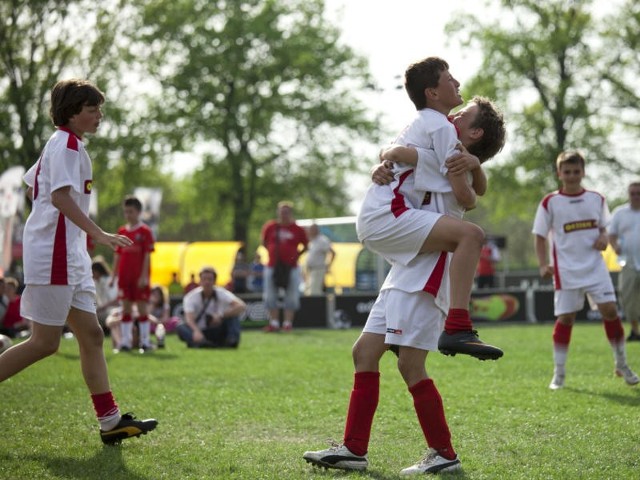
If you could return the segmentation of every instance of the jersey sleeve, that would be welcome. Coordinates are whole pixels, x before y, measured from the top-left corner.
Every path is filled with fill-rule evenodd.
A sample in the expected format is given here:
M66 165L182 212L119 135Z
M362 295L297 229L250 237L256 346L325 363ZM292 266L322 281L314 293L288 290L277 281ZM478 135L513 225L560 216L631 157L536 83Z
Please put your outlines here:
M600 217L600 225L598 225L602 228L605 228L609 226L611 222L611 215L607 202L605 198L603 198L602 201L602 207Z
M23 179L23 180L27 186L33 188L35 184L35 178L37 170L38 165L40 160L30 167L28 171L24 174Z
M446 176L448 171L445 165L446 159L455 154L458 141L453 124L446 124L432 132L433 149L424 149L421 154L420 149L418 152L418 161L415 171L415 188L420 190L442 192L451 191L451 187ZM412 145L417 148L422 148L422 145Z
M532 233L546 238L550 230L550 219L551 217L549 211L545 208L541 202L538 206L534 220L533 228Z
M80 185L81 181L80 168L80 153L78 149L74 149L62 144L58 144L56 149L49 158L49 163L51 183L51 193L61 188L70 187L78 193L84 193L84 186Z

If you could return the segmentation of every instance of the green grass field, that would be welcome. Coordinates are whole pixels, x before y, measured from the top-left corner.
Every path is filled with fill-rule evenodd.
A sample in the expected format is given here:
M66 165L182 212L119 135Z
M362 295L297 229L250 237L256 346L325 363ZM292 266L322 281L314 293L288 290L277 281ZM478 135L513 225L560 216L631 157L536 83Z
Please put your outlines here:
M396 369L395 356L386 353L381 365L381 398L373 429L369 454L370 468L363 474L313 468L302 460L304 450L325 448L328 437L340 441L353 376L350 349L360 330L298 330L288 334L267 334L257 331L246 331L239 350L188 350L173 337L169 337L167 349L147 355L129 354L113 355L105 342L113 389L122 410L135 412L138 417L156 417L160 422L156 432L124 442L121 447L102 447L91 403L81 378L75 340L63 340L59 353L0 385L0 479L334 479L396 479L400 470L418 460L426 447L407 391ZM630 388L613 375L613 357L600 324L582 324L574 328L565 390L553 392L547 388L552 373L551 324L532 326L480 326L482 338L505 349L505 357L497 362L481 362L468 357L447 357L431 353L427 367L442 393L454 443L465 468L462 473L442 477L473 479L640 479L640 388ZM640 343L628 345L630 365L640 370Z

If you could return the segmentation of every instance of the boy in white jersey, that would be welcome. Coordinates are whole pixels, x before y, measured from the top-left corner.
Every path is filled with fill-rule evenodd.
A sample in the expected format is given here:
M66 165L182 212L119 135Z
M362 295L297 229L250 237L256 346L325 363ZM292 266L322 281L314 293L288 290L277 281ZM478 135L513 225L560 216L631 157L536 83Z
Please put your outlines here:
M612 281L601 253L607 247L608 239L606 228L611 218L605 198L597 192L585 190L581 183L585 175L585 160L579 152L567 151L559 155L556 162L558 176L562 184L561 190L546 195L538 206L532 231L535 236L535 249L540 269L540 275L544 278L553 277L555 291L554 296L554 313L557 317L553 332L554 352L554 374L549 387L554 390L562 388L565 383L565 366L572 329L577 313L583 307L585 294L592 307L597 307L603 317L605 332L614 354L615 374L623 377L628 385L637 385L640 379L628 366L626 360L624 330L617 312L616 296ZM553 248L548 251L548 237Z
M482 343L473 327L468 308L476 269L484 239L484 232L477 225L437 213L421 211L421 206L430 193L446 193L452 191L445 160L455 154L459 142L456 129L447 116L450 110L462 103L457 80L450 75L446 61L436 57L430 57L409 66L405 74L405 87L417 110L416 116L394 142L431 150L436 158L431 161L419 161L416 167L401 165L395 173L395 181L389 186L372 185L367 192L356 222L358 237L367 248L383 256L392 263L397 262L405 265L420 253L445 251L453 253L450 264L451 304L439 343L440 352L450 355L467 354L482 359L498 359L504 354L499 348ZM503 147L504 135L496 142L480 128L466 128L460 139L466 145L475 145L482 153L479 157L485 159L492 157ZM486 178L478 162L472 171L474 192L482 195L486 189ZM460 115L454 122L464 121L465 115ZM463 207L469 199L460 198ZM494 150L486 150L487 145Z
M106 444L117 444L123 439L140 436L156 428L157 420L138 420L131 414L121 414L110 389L107 368L103 350L103 333L96 315L96 299L90 259L87 249L87 233L97 242L114 248L130 245L130 240L123 236L106 233L87 216L92 188L92 165L82 140L84 133L96 133L102 117L101 107L105 97L96 86L85 80L71 79L58 82L52 89L50 113L56 130L45 146L40 158L23 177L28 187L27 193L33 200L31 213L25 224L24 235L24 274L26 286L22 296L21 315L32 321L32 335L27 341L15 345L0 356L0 381L4 381L27 367L57 351L65 322L69 325L79 344L81 366L85 382L89 390L100 426L101 439Z
M367 453L370 434L379 396L379 360L391 344L399 357L398 367L413 398L414 407L429 449L424 459L402 471L402 475L433 473L460 469L460 462L452 445L441 397L433 381L428 377L425 366L428 351L436 351L448 307L448 254L444 252L418 254L405 265L398 261L393 264L361 334L353 348L355 375L346 421L343 443L325 450L305 452L303 458L313 464L330 468L361 470L368 467ZM438 214L445 214L460 219L465 209L460 203L473 207L476 196L469 182L464 166L479 163L479 159L464 151L456 156L458 166L463 166L459 173L448 175L453 188L448 193L431 192L422 208ZM474 128L482 129L489 140L487 144L502 145L504 140L504 125L502 116L487 99L476 98L467 108L459 125L462 138L468 139L468 131ZM433 161L436 155L432 151L395 146L382 153L380 158L416 164L416 157ZM489 147L486 152L497 150Z

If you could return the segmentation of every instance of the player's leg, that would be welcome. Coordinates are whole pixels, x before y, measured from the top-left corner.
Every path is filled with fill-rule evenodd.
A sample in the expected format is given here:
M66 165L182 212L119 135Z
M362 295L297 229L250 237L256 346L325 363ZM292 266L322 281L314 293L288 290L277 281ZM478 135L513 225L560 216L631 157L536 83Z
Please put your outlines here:
M63 326L54 326L41 324L36 321L32 321L32 332L30 336L26 341L16 344L0 355L0 382L16 374L36 362L46 357L55 353L58 349L63 329Z
M81 367L85 382L90 392L97 418L100 424L100 432L102 441L106 444L113 444L127 438L140 436L156 428L158 422L154 419L138 420L131 414L122 415L110 388L106 361L103 348L104 333L100 327L95 313L91 312L91 304L90 295L85 292L81 292L74 299L74 304L82 308L71 307L67 322L77 339L79 347Z
M130 351L133 347L133 330L134 326L133 309L133 305L134 303L131 296L126 288L121 287L124 296L121 300L122 308L122 317L120 327L121 342L118 348L122 351Z
M300 283L300 268L296 267L291 269L289 276L289 283L285 291L282 329L285 331L291 331L292 329L295 313L300 307L300 293L299 289Z
M273 280L273 267L266 266L264 271L263 278L263 300L269 313L269 318L268 323L264 328L264 332L277 332L280 328L278 301L278 289Z
M640 379L631 369L627 364L626 351L626 345L623 326L618 314L617 306L614 300L609 302L597 303L597 307L603 318L603 325L614 356L615 367L614 372L616 376L623 377L625 381L628 385L636 385L640 383Z
M335 443L328 449L315 451L308 451L303 454L303 458L311 464L323 467L347 470L365 470L368 466L367 452L372 425L379 398L379 360L389 347L385 343L386 326L384 300L387 291L382 291L378 297L372 308L362 333L355 343L352 349L352 355L355 369L353 387L350 397L344 433L343 442L339 444Z
M621 305L631 329L626 341L640 341L640 332L638 320L640 319L640 295L637 294L640 292L640 271L636 271L632 264L627 264L620 273L618 281L619 292Z
M446 355L467 354L482 360L500 358L503 354L502 350L494 346L486 344L480 340L473 328L469 312L469 306L476 269L484 239L484 232L477 225L447 216L442 216L433 227L422 247L421 252L430 252L445 251L452 252L449 270L450 282L450 307L439 342L439 350Z
M585 292L581 289L575 289L571 290L556 290L554 293L554 313L556 317L552 336L553 342L554 375L549 385L549 389L556 390L564 387L566 374L566 364L573 325L575 321L577 311L581 309L584 303L584 298Z
M135 303L138 311L139 344L140 353L144 353L152 350L151 337L151 322L148 313L148 295L141 295L140 292L137 296ZM148 290L147 286L146 290Z

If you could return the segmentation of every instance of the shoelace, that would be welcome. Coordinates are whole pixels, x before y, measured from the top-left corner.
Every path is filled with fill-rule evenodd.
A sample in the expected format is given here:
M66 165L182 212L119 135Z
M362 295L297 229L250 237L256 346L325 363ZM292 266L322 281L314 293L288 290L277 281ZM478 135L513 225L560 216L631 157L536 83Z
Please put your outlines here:
M331 450L337 450L341 448L342 446L342 444L337 442L333 439L330 438L326 440L329 444Z
M430 449L429 449L422 458L419 463L421 465L425 465L431 463L435 458L438 454L436 450Z

